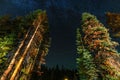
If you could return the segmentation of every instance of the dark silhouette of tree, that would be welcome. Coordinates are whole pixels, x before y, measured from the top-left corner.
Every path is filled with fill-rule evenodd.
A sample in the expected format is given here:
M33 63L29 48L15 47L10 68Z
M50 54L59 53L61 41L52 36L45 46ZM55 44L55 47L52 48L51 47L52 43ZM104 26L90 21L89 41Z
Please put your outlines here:
M61 68L57 65L54 67L50 68L46 67L48 66L42 65L41 70L43 73L41 76L39 76L35 74L34 75L31 79L32 80L65 80L63 79L68 78L68 80L78 80L77 71L74 69Z

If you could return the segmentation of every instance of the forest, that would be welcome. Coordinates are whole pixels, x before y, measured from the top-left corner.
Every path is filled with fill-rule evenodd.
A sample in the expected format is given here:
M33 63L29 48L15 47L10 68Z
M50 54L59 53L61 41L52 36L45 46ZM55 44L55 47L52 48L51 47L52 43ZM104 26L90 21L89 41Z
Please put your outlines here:
M82 13L81 18L80 25L76 30L76 41L75 45L77 49L75 54L77 54L76 61L77 67L74 69L70 69L63 67L65 66L59 67L57 64L55 67L51 68L45 66L46 62L45 58L47 55L49 51L52 41L52 37L50 37L49 21L47 16L46 11L40 10L36 10L32 12L25 16L10 17L9 15L0 16L0 80L120 80L120 55L118 50L119 48L119 42L113 41L112 37L113 38L119 38L120 36L119 28L120 24L120 14L107 12L106 15L106 24L110 27L105 27L97 18L95 15L86 12Z

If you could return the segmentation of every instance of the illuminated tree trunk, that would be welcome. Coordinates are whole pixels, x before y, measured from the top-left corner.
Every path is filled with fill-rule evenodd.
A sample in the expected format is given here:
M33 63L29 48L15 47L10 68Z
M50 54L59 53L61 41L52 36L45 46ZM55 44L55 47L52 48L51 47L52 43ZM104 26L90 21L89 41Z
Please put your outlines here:
M19 46L16 52L15 53L15 54L12 59L8 67L4 72L2 78L1 76L1 80L5 80L8 75L12 69L15 63L17 55L19 54L19 52L23 45L25 41L25 40L28 36L29 30L27 34L26 34L24 39Z
M10 79L10 80L14 80L17 73L20 69L20 67L27 53L28 49L29 49L32 42L34 38L37 31L41 24L41 23L40 21L38 25L35 30L35 31L30 40L25 50L18 63L17 64L17 65ZM41 40L40 39L40 41L41 41Z
M44 55L45 57L48 51L49 43L48 23L47 18L47 17L45 12L39 12L36 17L38 17L34 20L33 25L34 26L30 26L30 30L28 32L25 37L25 40L23 40L18 48L18 49L14 55L13 59L11 60L10 64L3 74L3 77L2 75L1 80L8 80L6 79L15 80L19 80L17 79L25 80L29 80L31 75L34 68L34 66L41 66L41 64L45 63L44 60ZM40 47L44 46L42 50ZM41 63L39 64L35 65L36 63ZM44 52L39 52L39 51L43 51ZM39 60L37 59L38 57L39 59Z

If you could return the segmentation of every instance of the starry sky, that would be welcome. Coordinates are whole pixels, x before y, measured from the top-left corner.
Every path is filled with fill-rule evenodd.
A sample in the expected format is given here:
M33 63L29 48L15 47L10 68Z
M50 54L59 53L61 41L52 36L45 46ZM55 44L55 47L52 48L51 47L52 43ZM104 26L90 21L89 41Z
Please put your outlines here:
M89 12L97 16L100 21L104 23L105 23L105 13L109 11L110 12L120 12L120 1L118 0L80 0L0 0L0 15L10 14L12 16L16 16L28 14L28 13L37 9L38 9L46 10L48 16L50 31L50 35L52 39L51 46L49 52L49 53L46 58L46 65L50 67L56 66L57 64L61 66L63 65L64 66L68 68L76 68L76 56L77 58L76 49L75 41L76 39L76 28L80 26L80 24L81 14L84 12Z

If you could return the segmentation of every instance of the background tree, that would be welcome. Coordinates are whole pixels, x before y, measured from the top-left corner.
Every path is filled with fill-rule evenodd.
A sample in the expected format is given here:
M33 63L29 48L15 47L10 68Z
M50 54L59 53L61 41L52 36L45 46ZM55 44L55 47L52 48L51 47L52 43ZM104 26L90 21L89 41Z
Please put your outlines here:
M111 33L112 31L112 36L115 37L120 37L120 29L119 31L120 25L120 14L118 13L113 13L107 12L106 15L106 19L107 17L106 21L109 27L110 31Z

